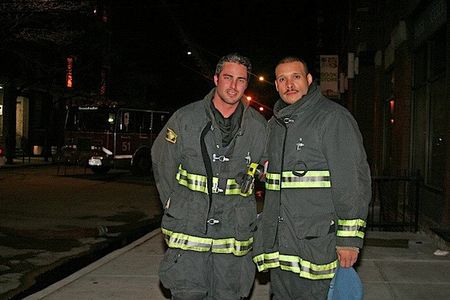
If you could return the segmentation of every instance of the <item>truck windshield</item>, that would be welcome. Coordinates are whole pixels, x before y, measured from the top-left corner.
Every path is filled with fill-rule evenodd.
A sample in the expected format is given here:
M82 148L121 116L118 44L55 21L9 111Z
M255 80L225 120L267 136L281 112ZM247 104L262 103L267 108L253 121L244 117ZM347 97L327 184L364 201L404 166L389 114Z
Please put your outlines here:
M97 132L112 131L114 127L116 114L114 109L110 108L94 107L73 107L69 109L66 121L66 130L73 131L88 131Z

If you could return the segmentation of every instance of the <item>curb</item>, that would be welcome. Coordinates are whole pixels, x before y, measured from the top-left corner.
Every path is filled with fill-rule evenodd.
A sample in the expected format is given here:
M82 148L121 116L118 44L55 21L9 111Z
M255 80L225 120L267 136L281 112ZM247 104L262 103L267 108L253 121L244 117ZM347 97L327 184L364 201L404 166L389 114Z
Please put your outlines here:
M89 265L67 277L59 281L36 293L24 298L24 300L33 300L42 299L47 296L53 293L67 285L86 275L111 261L136 247L151 239L155 236L160 233L160 229L158 228L140 238L124 247L117 250L103 257Z
M155 231L158 231L160 226L160 218L156 217L152 219L146 219L132 225L121 225L110 227L103 226L93 229L98 233L97 238L107 238L109 239L96 244L89 250L79 255L65 258L63 262L56 264L35 276L33 284L20 290L7 292L5 295L0 296L0 299L6 295L7 299L23 299L34 295L63 280L82 270L86 267L109 256L111 254L122 249L127 249L136 243Z

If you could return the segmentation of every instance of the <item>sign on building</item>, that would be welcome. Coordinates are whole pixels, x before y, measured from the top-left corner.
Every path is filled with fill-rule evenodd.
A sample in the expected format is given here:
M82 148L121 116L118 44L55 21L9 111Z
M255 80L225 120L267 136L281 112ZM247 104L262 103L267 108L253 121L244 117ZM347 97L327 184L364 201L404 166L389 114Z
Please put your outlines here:
M322 94L329 98L339 98L338 81L339 76L338 73L338 55L320 55L320 87Z

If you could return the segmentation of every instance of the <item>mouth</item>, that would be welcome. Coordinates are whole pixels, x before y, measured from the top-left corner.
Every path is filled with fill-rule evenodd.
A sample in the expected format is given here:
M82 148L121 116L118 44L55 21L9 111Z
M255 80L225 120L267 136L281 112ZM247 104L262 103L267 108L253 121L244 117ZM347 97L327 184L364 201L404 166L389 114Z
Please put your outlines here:
M238 92L234 90L227 90L227 93L230 97L234 97L238 95Z
M298 90L289 90L284 93L284 94L288 96L291 95L297 94L298 92Z

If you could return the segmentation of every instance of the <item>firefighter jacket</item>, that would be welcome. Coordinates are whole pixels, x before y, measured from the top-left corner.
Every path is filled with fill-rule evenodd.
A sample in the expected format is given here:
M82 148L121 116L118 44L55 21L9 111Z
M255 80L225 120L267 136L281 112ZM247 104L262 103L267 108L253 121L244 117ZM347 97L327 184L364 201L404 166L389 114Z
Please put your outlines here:
M368 207L371 196L371 179L360 132L354 119L346 109L324 97L314 82L310 87L308 93L295 103L288 106L281 99L275 104L274 115L268 123L269 136L267 149L268 169L266 176L266 193L262 217L256 238L253 261L257 264L259 272L272 268L278 268L296 273L301 277L311 279L329 279L333 277L337 266L336 246L347 247L362 247Z
M229 144L225 148L222 144L222 134L213 116L211 103L215 88L202 100L188 105L175 112L154 142L152 149L152 160L155 179L164 210L161 227L168 247L194 251L233 254L237 256L244 256L252 249L256 220L256 204L252 188L245 193L241 192L240 179L252 163L259 163L264 151L267 123L263 116L250 107L245 107L239 129Z

